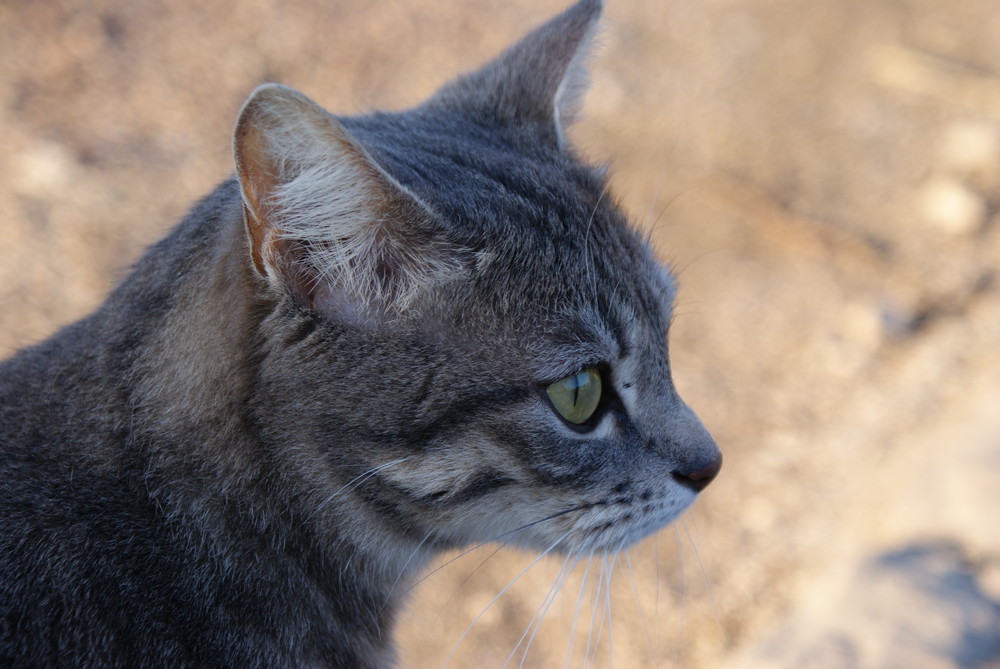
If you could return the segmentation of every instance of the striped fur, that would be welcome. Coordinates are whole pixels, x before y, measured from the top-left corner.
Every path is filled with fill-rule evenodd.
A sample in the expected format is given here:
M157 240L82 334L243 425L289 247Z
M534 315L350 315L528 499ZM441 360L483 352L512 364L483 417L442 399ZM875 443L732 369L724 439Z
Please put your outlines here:
M299 93L273 85L257 90L243 108L235 133L236 178L223 183L143 257L97 312L0 365L0 666L276 666L387 667L394 663L390 631L404 591L434 554L471 543L497 541L570 554L617 550L664 526L681 512L719 467L716 445L672 387L665 339L675 287L609 195L603 173L578 161L565 141L565 126L601 3L582 0L484 67L447 85L425 104L405 112L341 118L329 115ZM545 398L544 386L592 365L601 368L607 389L592 422L583 429L562 421Z

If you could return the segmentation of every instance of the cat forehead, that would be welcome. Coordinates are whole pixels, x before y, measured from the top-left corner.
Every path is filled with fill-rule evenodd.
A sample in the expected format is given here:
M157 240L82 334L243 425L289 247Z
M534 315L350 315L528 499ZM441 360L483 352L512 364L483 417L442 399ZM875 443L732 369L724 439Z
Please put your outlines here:
M374 159L402 185L427 204L458 244L474 249L474 271L485 293L496 292L512 317L562 316L593 314L582 322L564 321L569 329L582 327L598 338L602 318L632 319L636 313L646 314L644 321L661 330L669 319L675 290L672 274L656 261L645 238L634 230L610 193L602 171L577 162L570 154L529 141L515 130L482 126L466 118L409 111L343 119L346 127L371 153ZM495 302L486 295L481 295L483 305Z
M344 125L371 153L378 164L447 219L467 219L488 224L491 214L506 216L510 224L528 218L535 209L560 206L574 199L595 201L602 182L599 172L581 164L562 151L538 142L517 128L489 126L459 114L429 114L419 109L393 114L383 113L343 119Z
M525 339L541 342L541 358L561 352L551 363L558 366L561 360L575 360L577 365L616 361L640 351L660 350L672 316L675 282L670 271L655 260L647 247L635 249L633 254L612 243L579 244L577 250L588 246L589 257L559 250L553 245L554 255L532 252L527 247L518 252L514 249L504 255L486 254L479 260L484 278L473 282L479 292L468 310L473 313L486 304L491 327L511 330ZM502 310L494 311L495 304L502 304Z

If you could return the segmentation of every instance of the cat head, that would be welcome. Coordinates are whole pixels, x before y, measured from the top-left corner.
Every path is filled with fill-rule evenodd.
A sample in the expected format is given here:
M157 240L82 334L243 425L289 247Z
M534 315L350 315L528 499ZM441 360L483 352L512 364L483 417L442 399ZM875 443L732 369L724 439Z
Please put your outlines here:
M281 408L284 436L315 456L309 475L328 494L356 476L365 481L342 494L400 533L445 546L499 538L545 550L612 550L635 541L674 519L717 474L722 458L712 439L672 386L666 341L675 289L673 280L612 200L602 172L577 160L565 136L586 82L585 64L601 7L599 0L582 0L523 38L486 66L448 83L426 102L406 112L335 118L292 89L270 84L258 88L242 108L235 134L236 172L243 196L250 261L277 305L261 384ZM289 336L309 322L309 336Z

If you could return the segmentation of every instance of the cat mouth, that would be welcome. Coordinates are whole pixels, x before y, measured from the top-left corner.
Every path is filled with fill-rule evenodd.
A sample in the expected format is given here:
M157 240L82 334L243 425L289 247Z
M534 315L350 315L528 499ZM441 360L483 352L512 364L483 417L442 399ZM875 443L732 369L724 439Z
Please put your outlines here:
M600 524L588 528L582 532L583 549L614 553L629 547L662 529L675 520L681 511L677 511L665 518L660 516L647 516L640 518L636 518L630 513L625 513L620 519L606 521Z
M629 497L580 505L559 515L566 518L572 510L581 512L567 524L559 523L564 534L556 540L554 548L557 552L566 553L594 552L601 553L614 553L629 547L662 529L678 518L694 500L695 496L667 494L656 500L643 500L638 505ZM555 538L553 533L547 533L550 541Z

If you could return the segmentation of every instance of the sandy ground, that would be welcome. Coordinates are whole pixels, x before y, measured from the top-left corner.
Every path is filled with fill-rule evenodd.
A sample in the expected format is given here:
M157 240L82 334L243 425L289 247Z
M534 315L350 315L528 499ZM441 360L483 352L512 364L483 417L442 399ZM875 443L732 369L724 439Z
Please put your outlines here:
M523 666L732 667L1000 668L1000 29L996 0L704 0L612 0L585 113L572 137L588 156L610 163L618 196L680 274L682 289L671 347L678 385L727 453L723 474L681 522L608 564L577 565L549 607L542 605L561 567L559 560L539 562L479 615L533 557L489 547L451 561L418 584L400 631L402 667L498 667L522 662L517 643L527 629L533 638ZM6 0L0 14L0 353L11 351L90 311L143 247L163 234L186 208L230 172L229 137L235 113L254 84L270 80L296 86L336 113L414 104L451 75L485 60L519 34L564 6L555 0L437 2L392 0L162 2ZM547 613L536 635L529 630L539 608Z

